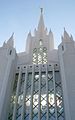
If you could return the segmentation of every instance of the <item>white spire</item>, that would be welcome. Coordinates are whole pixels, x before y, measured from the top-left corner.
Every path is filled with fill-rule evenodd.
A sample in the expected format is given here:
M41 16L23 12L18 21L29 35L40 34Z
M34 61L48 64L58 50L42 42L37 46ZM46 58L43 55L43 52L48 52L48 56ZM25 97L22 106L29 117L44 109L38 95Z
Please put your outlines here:
M49 35L52 39L53 40L54 39L53 34L53 33L50 28Z
M69 35L65 29L64 27L64 38L65 42L70 41L70 39Z
M6 43L6 41L4 41L3 46L4 47L9 47L7 48L12 47L14 47L14 41L13 37L14 33L13 32L11 36Z
M45 29L45 27L43 17L43 8L40 8L41 10L40 21L39 19L38 30L41 31Z
M31 42L32 38L31 31L29 31L26 42L26 52L29 53Z
M35 27L34 31L34 35L36 35L37 31Z
M73 41L73 36L71 35L70 39Z
M54 39L53 34L51 30L51 28L49 32L50 45L50 50L54 49Z
M3 46L4 48L6 45L6 41L4 41Z
M28 34L28 36L31 36L31 29Z
M49 34L53 34L50 28Z
M12 34L8 41L7 42L7 46L12 47L14 46L14 41L13 37L14 33L12 33Z
M32 34L31 36L31 32L30 30L27 37L27 41L31 38Z

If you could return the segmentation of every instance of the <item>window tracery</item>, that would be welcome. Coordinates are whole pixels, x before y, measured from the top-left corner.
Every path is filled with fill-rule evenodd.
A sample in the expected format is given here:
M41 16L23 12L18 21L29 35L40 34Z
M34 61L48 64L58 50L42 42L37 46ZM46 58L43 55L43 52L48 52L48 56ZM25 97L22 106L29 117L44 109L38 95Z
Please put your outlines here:
M47 62L47 48L42 46L43 44L42 45L42 40L40 38L39 45L40 47L38 48L34 48L33 51L33 64L46 64Z

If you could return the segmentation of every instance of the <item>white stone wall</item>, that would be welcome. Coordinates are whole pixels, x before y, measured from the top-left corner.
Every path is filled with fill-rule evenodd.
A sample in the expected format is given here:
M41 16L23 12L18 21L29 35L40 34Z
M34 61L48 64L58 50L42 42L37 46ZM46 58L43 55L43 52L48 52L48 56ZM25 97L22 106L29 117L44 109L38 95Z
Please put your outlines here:
M75 52L74 41L69 38L68 40L66 36L66 39L63 41L62 42L59 47L58 49L59 53L59 60L60 64L61 76L63 91L64 104L65 112L65 119L68 120L75 120Z
M16 60L16 53L14 48L10 47L4 47L0 48L0 120L6 120L7 118L7 113L9 113L5 111L8 111L8 107L10 102L10 97L14 81L15 72ZM11 52L11 56L10 54L10 50L12 50Z

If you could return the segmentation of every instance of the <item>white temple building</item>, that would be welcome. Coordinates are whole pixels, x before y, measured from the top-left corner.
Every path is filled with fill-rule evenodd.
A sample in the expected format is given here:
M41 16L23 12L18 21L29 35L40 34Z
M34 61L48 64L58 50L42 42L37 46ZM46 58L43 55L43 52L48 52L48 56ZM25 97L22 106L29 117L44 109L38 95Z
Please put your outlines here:
M58 47L58 49L54 49L54 39L52 31L50 30L49 34L45 26L43 16L43 10L41 9L40 19L38 25L37 29L35 29L33 37L30 31L28 35L26 43L26 51L19 53L17 53L14 47L14 42L13 33L12 35L6 43L5 41L2 47L0 47L0 120L75 120L75 42L73 39L72 34L70 37L68 33L67 33L65 29L64 28L64 33L62 37L61 38L61 43Z

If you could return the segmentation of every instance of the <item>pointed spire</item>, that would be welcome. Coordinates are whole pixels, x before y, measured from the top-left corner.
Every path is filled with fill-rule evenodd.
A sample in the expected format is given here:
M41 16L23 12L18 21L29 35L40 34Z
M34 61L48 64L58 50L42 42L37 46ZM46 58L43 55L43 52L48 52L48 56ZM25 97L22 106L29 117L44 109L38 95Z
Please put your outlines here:
M69 41L70 39L69 35L65 29L64 27L64 39L65 41Z
M41 10L40 21L39 19L38 30L40 31L44 30L45 27L43 17L43 8L40 8Z
M43 8L39 8L41 9L41 15L43 12Z
M64 26L64 30L65 32L65 28Z
M73 36L71 35L70 39L73 41Z
M53 31L52 33L51 28L49 32L50 45L50 50L54 49L54 40Z
M31 34L31 29L28 34L27 39L30 39L32 35Z
M4 48L6 45L6 41L4 41L3 46Z
M52 32L50 28L49 34L53 33Z
M53 36L53 33L51 29L50 28L49 35L50 36L54 37Z
M14 46L14 41L13 37L14 33L12 33L12 34L8 41L7 42L7 46L12 47Z
M8 41L13 40L14 32L13 32L11 36Z
M31 36L31 29L28 34L28 36Z
M32 35L31 36L31 31L29 31L27 38L28 41L30 39Z
M35 27L34 31L34 35L36 35L37 31Z
M65 29L64 27L64 37L69 37L69 35Z

